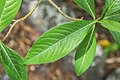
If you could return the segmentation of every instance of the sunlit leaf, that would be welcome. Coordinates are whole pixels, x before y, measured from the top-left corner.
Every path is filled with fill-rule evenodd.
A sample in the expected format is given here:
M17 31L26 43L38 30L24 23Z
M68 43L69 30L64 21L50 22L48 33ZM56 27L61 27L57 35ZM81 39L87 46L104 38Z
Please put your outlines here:
M95 19L95 15L94 6L94 0L74 0L74 1L77 5L83 9L88 13Z
M65 56L78 46L79 44L85 37L89 32L90 31L92 26L95 22L96 21L89 21L81 20L79 21L71 22L60 25L46 32L35 42L25 58L24 61L25 64L39 64L51 62L55 61Z
M22 0L0 0L0 32L2 32L8 25L8 23L9 25L12 20L16 15L16 14L18 11L20 7Z
M102 20L98 22L102 24L101 25L109 30L114 31L120 32L120 23L115 21L106 20Z
M102 12L102 16L104 17L104 19L114 20L115 21L120 21L120 0L106 0L106 1L103 13Z
M101 23L101 25L110 30L110 32L119 45L120 47L120 23L115 21L103 20L99 22Z

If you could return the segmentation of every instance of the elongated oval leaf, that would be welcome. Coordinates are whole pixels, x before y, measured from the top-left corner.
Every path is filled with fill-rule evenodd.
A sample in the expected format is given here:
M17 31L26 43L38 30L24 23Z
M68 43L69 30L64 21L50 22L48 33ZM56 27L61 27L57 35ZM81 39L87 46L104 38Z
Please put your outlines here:
M23 61L19 55L14 51L6 46L1 42L0 43L0 53L2 57L1 61L2 63L2 65L8 75L11 79L12 80L27 80L27 76L26 65L23 64Z
M27 64L39 64L51 62L55 61L63 57L69 53L75 48L78 46L78 45L84 38L90 30L92 25L96 22L92 21L88 21L80 20L82 21L77 21L63 24L52 29L47 32L44 33L34 44L28 53L24 60L24 63Z
M112 31L115 31L120 32L120 23L119 23L115 21L106 20L102 20L98 22L101 23L102 26Z
M0 32L1 32L9 25L7 24L11 24L10 23L15 16L19 9L21 4L22 0L0 0Z
M104 19L114 20L115 21L120 21L120 0L106 0L106 2L103 13L102 12L102 16L104 17Z
M107 19L115 21L120 21L120 7L119 9L120 5L120 0L106 0L105 9L104 8L104 13L107 12L104 19ZM110 30L110 32L120 47L120 32ZM108 13L111 12L112 12L112 14ZM109 10L106 9L109 8ZM110 8L110 6L111 6L111 7ZM114 10L113 11L113 9L114 9Z
M120 23L113 21L106 20L102 20L101 22L100 20L101 25L110 30L110 32L119 45L120 47Z
M77 5L83 9L88 13L95 19L95 15L94 6L94 0L74 0L74 1Z
M78 76L82 74L84 71L88 69L88 68L91 64L95 54L96 49L96 45L95 32L94 34L91 30L91 34L90 32L80 44L76 53L75 58L74 65L76 73Z

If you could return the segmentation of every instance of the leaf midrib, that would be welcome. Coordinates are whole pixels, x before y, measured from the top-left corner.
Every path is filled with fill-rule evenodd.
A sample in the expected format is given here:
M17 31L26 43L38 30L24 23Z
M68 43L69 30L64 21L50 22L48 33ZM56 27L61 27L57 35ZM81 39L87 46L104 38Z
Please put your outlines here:
M103 20L103 22L113 27L113 25L109 22L108 21L111 21L109 20ZM115 30L111 30L111 31L115 31L120 32L120 28L116 27L116 29ZM112 21L115 22L117 21ZM104 27L107 28L109 27ZM106 22L106 21L107 21L107 22Z
M83 29L89 26L90 25L95 23L95 21L91 22L91 23L87 25L82 28L79 29L68 35L58 41L50 46L48 48L37 54L31 58L24 62L25 63L30 60L37 56L37 55L41 55L41 53L42 53L54 45L56 45L56 44L64 39L72 34L73 34L81 29ZM29 54L29 53L28 52L28 54Z
M120 13L118 13L116 14L104 17L104 19L105 19L116 16L116 15L120 15Z
M85 53L88 51L87 49L88 49L88 47L91 41L92 37L94 33L94 27L90 36L90 38L88 42L88 44L86 48ZM80 72L82 68L83 65L87 54L86 54L83 56L82 62L80 68L78 72ZM91 47L92 45L90 46ZM95 26L94 26L95 27Z
M2 17L6 4L7 1L5 0L5 3L3 8L2 13L0 16L0 23L1 25L1 21Z
M4 46L0 44L1 46L1 47L7 56L10 61L10 62L15 70L20 79L22 80L18 72L17 71L17 70L14 64L13 64L11 59L4 48Z
M95 18L94 13L91 8L88 2L86 1L88 0L85 0L89 9L92 14L93 18Z
M107 13L116 2L116 0L107 8L109 9L105 12ZM106 16L106 14L104 15Z

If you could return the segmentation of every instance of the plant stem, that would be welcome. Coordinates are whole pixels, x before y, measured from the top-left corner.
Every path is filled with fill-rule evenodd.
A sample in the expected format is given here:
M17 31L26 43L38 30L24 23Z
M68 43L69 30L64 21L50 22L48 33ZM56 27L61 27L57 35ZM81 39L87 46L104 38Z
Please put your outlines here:
M17 20L15 20L15 21L12 26L11 26L9 30L3 39L4 42L5 40L9 35L16 24L26 19L32 14L42 1L43 0L39 0L39 1L29 13L23 17Z
M54 6L63 16L71 20L77 21L75 20L81 20L82 18L81 19L75 18L73 18L67 15L55 4L52 0L48 0L48 2Z

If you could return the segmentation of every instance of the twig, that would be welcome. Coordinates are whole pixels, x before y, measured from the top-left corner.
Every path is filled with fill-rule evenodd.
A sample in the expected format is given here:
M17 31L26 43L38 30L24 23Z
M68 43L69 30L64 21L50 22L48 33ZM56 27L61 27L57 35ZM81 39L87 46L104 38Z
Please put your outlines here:
M73 18L67 15L55 4L52 0L48 0L48 2L52 4L63 16L71 20L76 20L74 21L78 20L81 20L82 18L81 19Z
M39 1L29 13L22 18L21 18L17 20L15 20L15 21L11 27L10 28L8 32L3 39L4 42L5 40L9 35L16 24L26 19L32 14L42 1L43 0L39 0Z
M12 21L14 22L17 21L13 19Z

